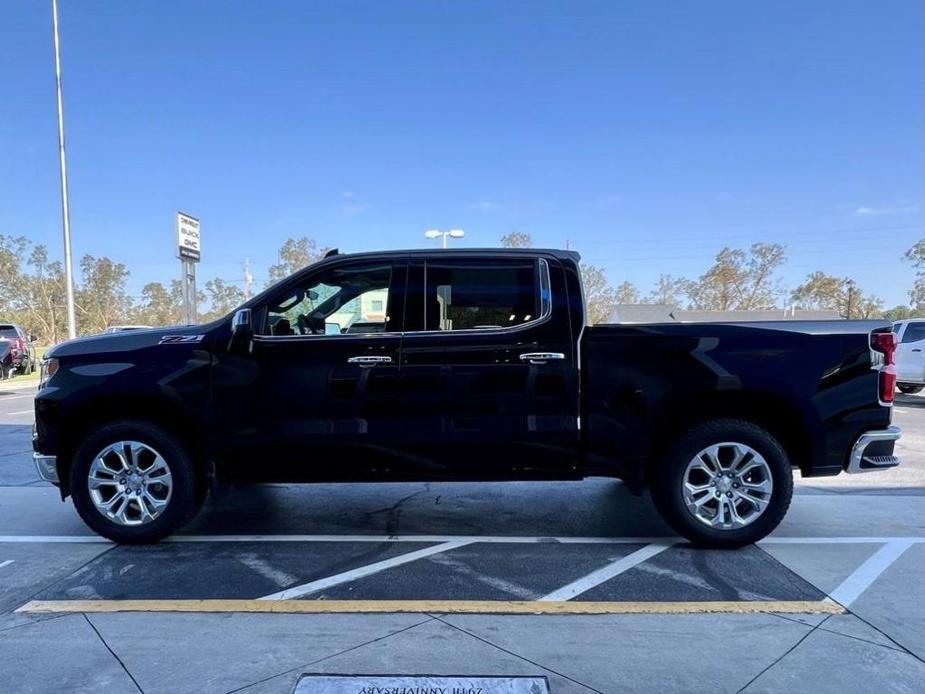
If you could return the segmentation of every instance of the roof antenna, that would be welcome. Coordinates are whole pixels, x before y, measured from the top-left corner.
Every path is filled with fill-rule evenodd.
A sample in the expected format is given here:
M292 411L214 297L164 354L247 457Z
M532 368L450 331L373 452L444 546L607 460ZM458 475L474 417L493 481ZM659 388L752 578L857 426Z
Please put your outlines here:
M331 248L325 252L324 256L323 256L325 259L339 254L339 249L337 248Z

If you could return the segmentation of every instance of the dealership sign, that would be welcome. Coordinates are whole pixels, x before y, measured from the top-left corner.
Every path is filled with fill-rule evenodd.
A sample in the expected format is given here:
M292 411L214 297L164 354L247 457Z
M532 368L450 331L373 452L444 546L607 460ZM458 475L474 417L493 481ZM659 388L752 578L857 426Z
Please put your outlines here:
M201 255L201 247L200 224L199 220L181 212L177 212L177 233L178 257L199 262Z

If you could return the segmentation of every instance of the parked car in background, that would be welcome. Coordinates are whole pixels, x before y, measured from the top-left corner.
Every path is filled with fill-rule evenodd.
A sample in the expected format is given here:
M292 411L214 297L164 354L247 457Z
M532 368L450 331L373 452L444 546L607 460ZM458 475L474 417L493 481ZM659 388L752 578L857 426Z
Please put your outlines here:
M5 380L11 378L14 371L12 353L12 342L5 338L0 337L0 380Z
M24 374L34 373L38 365L33 344L34 337L28 334L20 327L14 324L0 324L0 338L9 342L11 347L10 351L12 366L14 370Z
M80 515L94 531L119 542L152 542L180 529L195 514L207 493L237 482L575 480L595 475L621 478L632 493L649 488L659 511L677 532L702 546L735 547L760 540L777 526L791 503L794 468L806 477L878 471L898 465L893 445L901 432L891 425L894 335L889 323L876 321L793 321L717 324L587 325L577 253L529 249L398 251L341 256L334 253L251 299L233 314L207 324L87 337L56 345L45 356L35 405L34 458L40 475L71 496Z
M911 394L921 392L925 386L925 318L904 320L894 323L893 329L898 343L895 355L895 365L898 388L902 393Z

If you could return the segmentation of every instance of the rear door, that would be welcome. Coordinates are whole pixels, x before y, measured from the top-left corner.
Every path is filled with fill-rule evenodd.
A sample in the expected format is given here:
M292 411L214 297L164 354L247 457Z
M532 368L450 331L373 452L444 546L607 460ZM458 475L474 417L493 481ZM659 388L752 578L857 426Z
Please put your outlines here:
M493 478L558 477L572 474L576 461L578 434L578 400L577 357L572 338L562 272L552 261L531 256L482 257L444 254L411 259L401 366L403 436L408 454L433 477Z
M895 355L897 379L900 383L925 383L925 320L914 320L905 323L904 327L898 335L899 341Z

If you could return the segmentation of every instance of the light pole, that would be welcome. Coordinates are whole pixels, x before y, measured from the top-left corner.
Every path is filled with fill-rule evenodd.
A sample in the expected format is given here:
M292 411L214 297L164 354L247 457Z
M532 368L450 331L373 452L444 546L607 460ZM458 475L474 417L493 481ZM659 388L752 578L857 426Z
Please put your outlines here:
M432 229L425 232L425 237L429 239L443 238L442 245L445 250L447 247L447 237L460 238L464 237L465 233L462 229L455 229L444 231Z
M64 243L64 255L68 333L70 339L76 338L76 320L75 316L72 259L69 217L68 189L66 164L61 72L57 4L57 0L52 1L56 80L59 155L62 207L62 216Z

